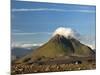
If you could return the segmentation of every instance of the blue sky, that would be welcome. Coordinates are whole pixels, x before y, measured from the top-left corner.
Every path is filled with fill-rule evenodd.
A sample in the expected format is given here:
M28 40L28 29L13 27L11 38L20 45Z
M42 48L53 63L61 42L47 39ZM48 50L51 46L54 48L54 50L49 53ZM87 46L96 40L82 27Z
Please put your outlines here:
M28 2L12 0L11 11L11 21L12 43L21 44L29 43L32 44L38 44L43 43L49 40L52 35L53 31L59 27L69 27L75 30L84 37L83 41L92 45L95 44L95 26L96 22L95 21L96 13L95 9L96 10L95 6L74 5L70 4L64 4L46 3L32 2Z

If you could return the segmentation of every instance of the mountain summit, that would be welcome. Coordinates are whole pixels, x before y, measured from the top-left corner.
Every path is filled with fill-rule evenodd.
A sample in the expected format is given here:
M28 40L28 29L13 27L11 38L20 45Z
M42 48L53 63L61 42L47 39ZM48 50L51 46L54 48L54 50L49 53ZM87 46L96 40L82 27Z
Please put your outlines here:
M93 50L89 47L81 43L77 40L74 38L67 37L66 39L66 37L62 35L57 34L54 36L46 43L30 54L26 55L28 56L23 57L17 61L19 62L23 62L28 61L28 62L37 61L35 60L42 58L40 59L49 58L47 59L52 58L57 58L65 56L78 56L89 57L95 54Z
M58 35L56 35L49 40L49 41L39 48L37 50L35 54L39 55L37 56L51 57L56 57L63 56L74 55L89 56L93 55L94 52L93 52L91 48L81 43L77 40L73 38L69 38L71 37L67 38L62 35L56 34Z

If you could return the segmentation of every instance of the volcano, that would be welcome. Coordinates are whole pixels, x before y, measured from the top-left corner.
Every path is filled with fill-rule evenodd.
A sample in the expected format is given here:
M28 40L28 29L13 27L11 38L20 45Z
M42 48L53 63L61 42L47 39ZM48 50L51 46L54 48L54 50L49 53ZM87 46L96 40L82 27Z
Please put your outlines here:
M65 36L57 34L58 35L53 36L49 41L40 47L38 48L34 51L24 57L23 57L16 62L20 63L18 62L22 63L27 62L31 62L41 59L45 59L56 58L68 56L79 56L86 57L90 57L96 54L95 53L90 47L89 47L81 43L81 42L74 38L70 37L70 36L66 38Z

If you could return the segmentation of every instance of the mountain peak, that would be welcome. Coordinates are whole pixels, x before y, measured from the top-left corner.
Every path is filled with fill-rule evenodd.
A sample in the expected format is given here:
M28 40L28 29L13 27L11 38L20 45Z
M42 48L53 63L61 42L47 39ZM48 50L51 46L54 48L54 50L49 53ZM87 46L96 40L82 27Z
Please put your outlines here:
M67 38L62 35L56 34L55 37L54 35L52 39L56 39Z
M30 58L30 60L28 62L34 61L38 59L39 58L44 58L42 59L46 58L50 59L48 58L54 58L64 56L71 56L73 55L78 56L82 56L86 57L91 56L95 54L93 50L92 52L92 49L89 47L81 43L80 44L80 40L79 42L78 40L74 38L74 31L73 31L70 29L62 28L58 28L54 33L53 37L47 42L43 45L35 50L35 52L33 52L30 54L26 56L19 60L19 62L24 62L24 60L27 60L25 59Z
M59 43L60 41L60 43L63 42L67 41L68 39L72 39L70 38L66 38L66 37L62 35L56 34L56 35L52 37L49 41L52 42L56 43L55 42Z

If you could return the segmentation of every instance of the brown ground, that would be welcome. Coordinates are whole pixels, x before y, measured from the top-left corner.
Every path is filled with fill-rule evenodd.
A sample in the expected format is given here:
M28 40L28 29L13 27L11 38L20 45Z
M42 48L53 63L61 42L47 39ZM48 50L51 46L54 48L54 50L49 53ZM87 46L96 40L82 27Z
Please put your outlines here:
M82 70L91 70L96 69L96 64L92 62L93 63L89 63L75 64L53 64L47 65L49 64L44 65L46 64L41 65L37 64L26 65L22 64L24 65L20 64L14 65L10 68L12 69L11 72L13 74L21 74L34 73L47 72L52 72L65 71L69 71Z

